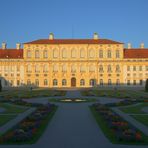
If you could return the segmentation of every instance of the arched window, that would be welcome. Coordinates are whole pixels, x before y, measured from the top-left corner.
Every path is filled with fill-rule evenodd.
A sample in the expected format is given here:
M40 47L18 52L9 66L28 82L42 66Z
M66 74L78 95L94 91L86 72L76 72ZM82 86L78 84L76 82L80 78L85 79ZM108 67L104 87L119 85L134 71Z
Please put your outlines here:
M67 69L66 65L63 65L62 68L62 72L66 72L67 70Z
M76 58L76 50L74 49L72 49L71 53L71 57L74 58Z
M44 50L43 54L44 58L48 58L48 51L46 50Z
M31 82L29 78L27 81L27 85L30 86L31 84Z
M27 58L31 58L31 50L27 50Z
M120 66L118 65L116 65L116 72L120 72Z
M32 70L32 66L31 65L27 65L27 72L31 72Z
M95 86L96 84L96 80L94 79L90 79L89 83L91 87L92 86Z
M95 50L91 49L89 51L89 57L92 58L94 57L94 51Z
M49 69L47 64L45 64L43 68L43 72L48 72Z
M35 50L35 58L39 58L39 50Z
M108 72L111 72L112 71L111 66L112 65L108 65Z
M59 50L55 49L53 51L53 58L57 58L58 56L58 51Z
M57 79L54 79L53 82L53 86L57 86L58 84L58 83Z
M67 51L68 50L64 49L62 51L62 58L67 58Z
M96 71L95 70L95 66L91 65L89 67L89 71L92 72Z
M84 58L85 57L85 53L84 49L81 49L80 52L80 58Z
M99 58L103 58L103 50L101 50L103 49L99 50Z
M39 65L35 65L35 72L39 72L40 70Z
M111 79L108 79L108 85L112 85L112 83Z
M71 67L71 72L76 72L76 67L77 66L73 65Z
M47 86L48 84L48 80L46 79L44 79L44 86Z
M53 72L58 72L58 65L54 65L53 68Z
M62 82L62 86L66 86L67 84L67 83L66 79L63 79Z
M85 85L85 81L86 80L82 79L80 81L80 86L84 86Z
M103 66L101 64L99 67L99 72L103 72Z
M111 50L108 50L108 54L107 52L108 58L111 58Z
M81 65L80 68L80 72L85 72L86 70L85 66L83 65Z
M39 80L37 78L35 81L35 85L38 86L39 86Z
M116 85L120 85L120 80L118 78L116 81Z
M100 85L103 85L103 79L100 79Z
M119 50L116 50L116 58L120 58L120 54Z

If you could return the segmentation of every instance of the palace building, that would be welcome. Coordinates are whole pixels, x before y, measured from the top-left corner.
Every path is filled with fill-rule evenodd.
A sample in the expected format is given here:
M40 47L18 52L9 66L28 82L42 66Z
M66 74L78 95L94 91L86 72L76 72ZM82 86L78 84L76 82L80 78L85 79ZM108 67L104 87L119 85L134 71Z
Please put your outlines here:
M107 39L101 39L96 32L92 39L55 39L53 34L51 32L48 39L41 39L29 42L23 44L23 48L21 50L21 44L16 44L16 49L7 49L6 43L2 43L2 47L0 50L0 78L2 87L47 87L53 88L54 87L84 87L107 86L144 86L147 78L148 80L148 49L144 48L144 44L142 43L139 48L132 48L130 43L126 49L123 43Z

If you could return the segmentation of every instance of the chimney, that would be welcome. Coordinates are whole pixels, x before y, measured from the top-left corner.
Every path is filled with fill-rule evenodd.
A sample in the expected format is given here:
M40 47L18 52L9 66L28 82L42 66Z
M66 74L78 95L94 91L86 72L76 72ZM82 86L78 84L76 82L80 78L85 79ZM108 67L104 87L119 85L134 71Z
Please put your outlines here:
M95 40L99 39L98 34L99 33L94 33L94 38L93 36L94 40Z
M16 48L18 51L21 47L21 44L19 43L16 44Z
M140 49L141 47L143 50L144 46L144 43L141 43L140 45Z
M51 33L49 35L49 40L53 40L54 39L54 35L55 34Z
M6 49L7 44L4 42L2 44L2 49Z
M128 49L131 49L132 47L131 43L128 43Z

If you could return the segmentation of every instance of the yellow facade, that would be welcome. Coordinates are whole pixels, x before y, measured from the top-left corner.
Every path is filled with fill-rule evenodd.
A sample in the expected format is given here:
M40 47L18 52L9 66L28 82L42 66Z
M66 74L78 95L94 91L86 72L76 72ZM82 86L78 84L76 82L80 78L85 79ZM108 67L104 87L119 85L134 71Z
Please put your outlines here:
M57 44L33 43L29 43L25 43L23 47L23 58L17 59L0 58L0 70L1 82L4 87L8 87L12 86L17 87L23 86L22 87L51 87L81 87L104 86L139 86L143 86L146 79L148 79L148 58L124 58L124 44L120 43L104 43L98 44L94 43L70 43L61 43ZM49 40L55 40L51 33ZM93 40L99 40L95 33ZM7 48L2 50L8 50Z

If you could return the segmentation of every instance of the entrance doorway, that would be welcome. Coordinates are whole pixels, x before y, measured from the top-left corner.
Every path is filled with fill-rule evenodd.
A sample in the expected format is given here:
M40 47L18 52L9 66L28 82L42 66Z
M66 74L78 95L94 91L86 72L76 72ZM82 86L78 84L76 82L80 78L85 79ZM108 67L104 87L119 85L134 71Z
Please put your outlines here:
M72 77L74 78L71 78L71 87L76 87L76 78Z

